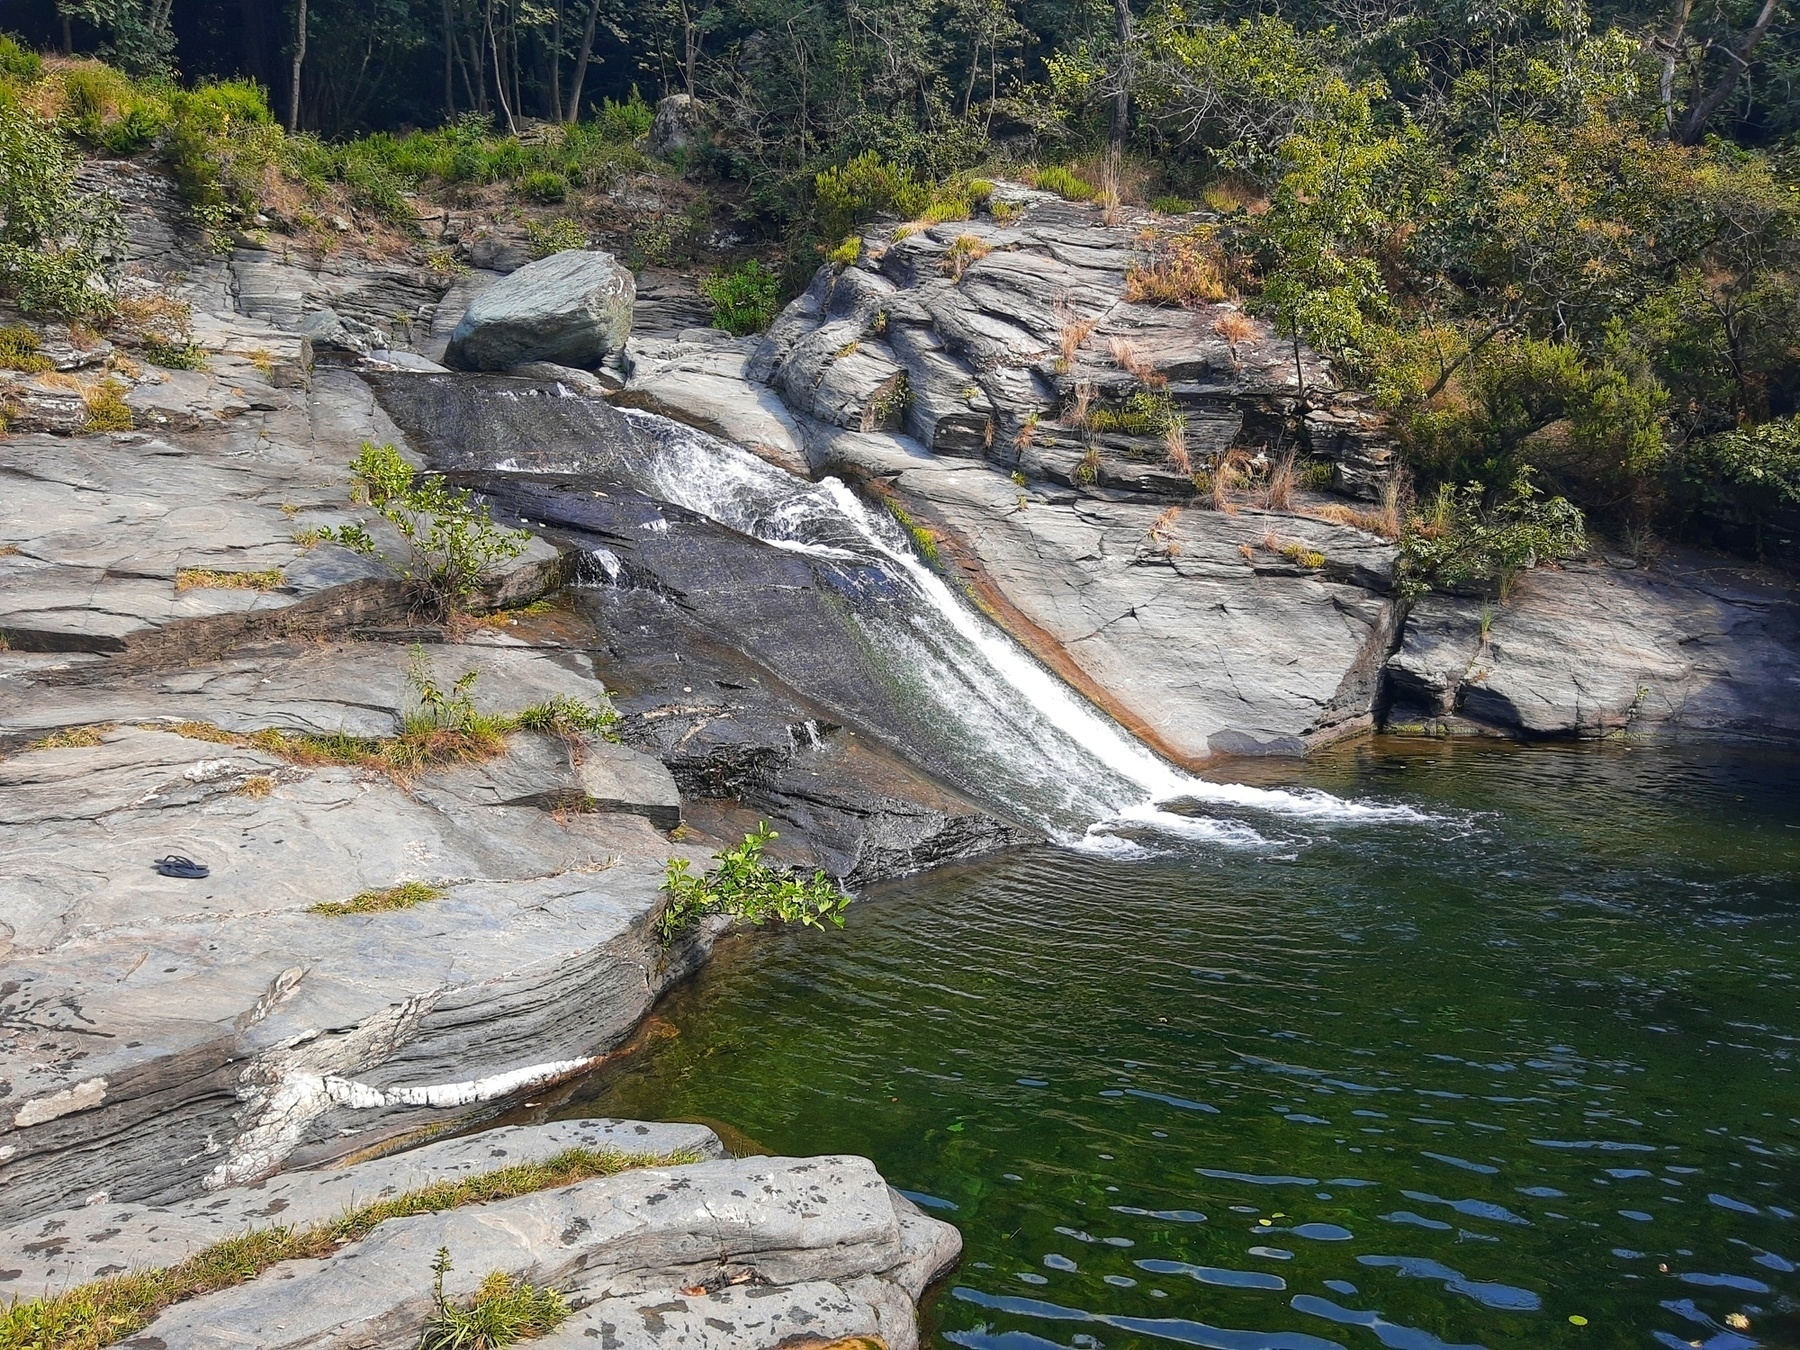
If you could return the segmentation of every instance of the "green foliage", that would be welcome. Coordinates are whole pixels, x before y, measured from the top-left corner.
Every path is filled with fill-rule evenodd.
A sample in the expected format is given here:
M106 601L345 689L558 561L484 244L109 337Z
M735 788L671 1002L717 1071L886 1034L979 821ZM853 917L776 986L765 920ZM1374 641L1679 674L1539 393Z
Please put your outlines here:
M517 183L518 190L529 199L544 203L554 203L562 201L567 195L569 188L568 180L563 174L554 170L536 170L522 176Z
M1543 498L1532 483L1529 470L1521 469L1505 495L1491 507L1481 484L1442 484L1429 513L1408 518L1401 531L1398 588L1402 596L1415 597L1434 589L1448 589L1475 584L1497 583L1501 601L1505 601L1518 571L1569 556L1586 546L1583 512L1561 497Z
M814 177L814 195L822 232L829 236L839 236L875 216L891 214L909 218L919 215L930 203L930 188L916 180L911 173L886 160L874 150L868 150L841 165L823 171Z
M591 703L565 695L557 694L544 703L528 706L511 720L517 729L571 737L589 735L617 741L616 728L620 715L607 696L602 693L596 702Z
M1097 190L1094 185L1080 178L1069 169L1060 165L1037 170L1032 179L1033 186L1072 201L1090 201L1095 197Z
M359 892L349 900L320 902L308 907L308 912L328 917L387 912L412 908L444 898L446 891L416 880L399 883L389 888Z
M754 260L717 270L700 282L700 290L712 305L715 325L739 336L763 331L772 322L778 311L779 276L759 262Z
M208 355L204 349L192 341L172 342L153 335L148 335L143 340L142 349L146 357L153 363L164 368L187 370L205 370L208 364Z
M586 230L577 220L564 216L542 221L536 220L528 221L525 228L530 251L533 259L540 259L560 252L585 249L589 242Z
M500 565L522 555L531 536L524 530L506 530L494 524L488 512L468 491L450 485L438 476L419 476L392 446L365 442L350 470L379 514L398 530L408 549L405 558L387 557L360 524L341 526L320 536L381 559L413 585L440 611L451 610L479 590Z
M664 943L675 940L703 916L720 913L757 927L772 920L817 928L830 924L841 927L849 899L821 869L806 878L773 867L763 860L764 849L778 835L763 822L740 843L714 855L715 866L703 877L692 876L686 859L669 859L663 889L670 895L657 927Z
M0 295L24 312L69 317L102 317L112 308L108 294L96 284L103 271L103 258L123 234L118 205L110 196L80 190L75 183L76 156L57 132L0 86Z
M1116 407L1096 406L1088 411L1086 425L1087 430L1098 433L1111 432L1142 436L1146 435L1163 436L1181 419L1172 398L1166 390L1140 390L1130 395L1122 405Z
M25 47L12 35L0 33L0 79L26 84L36 81L43 74L43 64L41 58L34 52Z
M566 1299L554 1289L538 1289L501 1271L492 1272L482 1281L466 1309L448 1301L443 1292L443 1276L452 1268L448 1247L440 1248L434 1261L433 1311L422 1333L417 1350L494 1350L549 1333L570 1315L572 1310Z
M40 342L36 332L23 325L0 326L0 368L30 373L38 373L52 368L51 361L40 354Z
M1752 547L1761 555L1766 527L1777 512L1800 505L1800 419L1788 416L1748 430L1732 431L1708 437L1684 447L1676 459L1681 495L1692 510L1704 515L1748 522Z
M841 243L827 254L827 261L841 270L854 265L860 260L863 249L863 241L861 235L853 232L845 237Z
M655 109L642 98L637 85L633 85L626 100L618 101L606 98L596 112L594 125L599 134L610 142L628 144L648 134L654 122Z

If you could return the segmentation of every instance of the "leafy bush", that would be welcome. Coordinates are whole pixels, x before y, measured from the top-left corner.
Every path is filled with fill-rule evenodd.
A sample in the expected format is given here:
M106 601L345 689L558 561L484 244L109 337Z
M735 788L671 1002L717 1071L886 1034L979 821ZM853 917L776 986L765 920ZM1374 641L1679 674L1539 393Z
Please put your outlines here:
M627 98L621 102L606 98L596 112L594 124L601 135L610 141L620 143L634 142L649 132L654 122L655 110L642 97L634 84Z
M828 237L842 235L860 223L880 214L897 214L908 218L918 215L930 204L931 190L905 170L883 159L880 154L870 149L843 164L819 173L814 180L815 203L820 215L822 232Z
M10 35L0 33L0 77L21 83L31 83L40 78L43 68L42 60L36 53L24 47Z
M841 270L852 266L859 261L863 250L863 242L860 234L853 232L845 237L841 243L827 254L827 261Z
M79 191L74 178L78 160L57 131L0 87L0 296L11 300L24 312L79 317L101 317L110 310L110 298L95 284L102 271L102 257L123 232L117 202L107 195Z
M1792 417L1771 421L1753 429L1728 432L1702 439L1684 448L1676 462L1683 495L1701 515L1735 517L1749 524L1752 537L1749 542L1759 556L1763 552L1765 531L1775 513L1800 504L1800 419Z
M1503 500L1489 509L1481 484L1442 485L1429 514L1410 517L1401 530L1398 588L1403 596L1415 597L1434 589L1449 589L1474 583L1496 582L1503 603L1519 570L1572 555L1586 545L1584 514L1562 497L1541 498L1528 469L1521 469Z
M478 503L470 492L447 484L440 476L419 476L392 445L377 446L366 441L351 470L372 506L399 531L409 550L406 558L394 559L381 553L373 538L357 523L319 534L354 550L381 559L415 587L439 613L450 611L482 587L500 565L522 555L531 536L524 530L507 530L493 523L486 507Z
M773 867L763 860L764 848L779 835L762 822L738 844L714 855L715 866L703 877L691 876L687 859L670 859L663 888L670 896L657 925L662 941L671 942L703 916L721 913L756 926L773 920L822 929L827 923L840 927L850 899L819 869L806 879Z
M123 387L109 377L84 392L86 411L84 429L94 432L130 431L134 424L133 414L125 400Z
M779 276L759 262L752 260L731 268L717 270L700 282L700 290L712 305L715 325L739 336L763 331L772 322L778 311Z
M208 357L204 349L192 341L171 342L152 335L145 338L143 344L144 355L153 363L165 368L197 371L207 369Z

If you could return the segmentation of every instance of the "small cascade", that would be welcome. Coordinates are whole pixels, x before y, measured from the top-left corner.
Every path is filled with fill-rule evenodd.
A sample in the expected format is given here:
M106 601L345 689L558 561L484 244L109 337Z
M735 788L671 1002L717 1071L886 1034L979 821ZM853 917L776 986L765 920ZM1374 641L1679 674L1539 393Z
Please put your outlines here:
M628 411L644 457L630 467L645 492L775 547L806 554L816 567L841 573L844 592L859 597L851 610L878 667L918 712L917 728L959 767L965 789L1035 823L1063 844L1104 852L1133 853L1160 838L1239 846L1263 845L1271 818L1313 822L1419 820L1411 808L1344 800L1316 790L1286 790L1217 783L1186 774L1160 759L1050 673L920 561L900 527L834 478L808 482L703 432L649 413Z

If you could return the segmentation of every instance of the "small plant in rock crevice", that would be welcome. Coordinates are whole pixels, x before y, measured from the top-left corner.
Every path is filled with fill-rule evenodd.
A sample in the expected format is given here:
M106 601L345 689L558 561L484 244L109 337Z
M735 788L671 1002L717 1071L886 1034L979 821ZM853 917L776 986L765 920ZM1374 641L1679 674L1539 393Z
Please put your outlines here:
M753 260L735 267L717 270L700 282L699 289L712 305L715 325L738 337L764 331L774 319L779 309L779 276L761 263Z
M443 1276L452 1268L448 1247L440 1247L434 1260L433 1311L422 1333L417 1350L494 1350L549 1333L570 1316L572 1309L562 1294L551 1288L538 1289L499 1270L488 1274L465 1308L450 1302L444 1295Z
M434 611L446 615L487 584L499 566L523 554L531 537L528 531L508 530L494 523L488 511L468 491L448 485L439 475L421 475L401 457L396 447L366 442L350 469L361 493L375 510L398 530L407 548L406 557L388 557L360 522L318 531L320 539L331 540L360 553L376 557L405 578Z
M378 913L411 908L443 898L447 892L419 881L406 881L387 888L366 890L343 902L321 902L308 907L308 912L325 916L338 917L357 914Z
M714 854L714 866L703 877L692 876L688 859L669 859L663 888L670 896L658 921L658 934L665 943L672 942L703 917L720 913L757 927L772 920L817 928L829 925L841 927L850 898L820 869L807 878L771 865L762 857L767 844L779 836L764 821L738 844Z

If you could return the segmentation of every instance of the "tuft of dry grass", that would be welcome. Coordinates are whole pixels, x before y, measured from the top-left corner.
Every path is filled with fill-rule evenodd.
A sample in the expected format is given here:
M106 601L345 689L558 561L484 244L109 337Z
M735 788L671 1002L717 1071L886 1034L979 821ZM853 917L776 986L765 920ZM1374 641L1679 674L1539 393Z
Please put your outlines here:
M97 723L84 726L60 729L28 743L27 750L44 750L74 748L89 748L101 744L104 735L117 727L115 723Z
M272 793L277 785L276 779L270 775L255 775L246 779L238 789L239 794L258 799L265 798Z
M1192 476L1193 468L1186 438L1187 425L1185 416L1177 413L1170 418L1165 434L1165 463L1176 473Z
M1295 455L1290 451L1271 466L1263 488L1263 504L1268 510L1289 511L1296 482Z
M1065 408L1059 420L1063 426L1078 429L1087 429L1093 402L1099 391L1094 382L1084 380L1075 384L1073 401Z
M1257 336L1258 328L1254 320L1236 308L1227 310L1216 317L1212 325L1213 332L1225 340L1235 362L1238 358L1238 347Z
M644 1167L675 1166L701 1161L696 1153L677 1153L660 1156L606 1152L576 1148L536 1163L524 1163L429 1185L349 1209L335 1219L300 1228L274 1227L250 1231L209 1246L173 1266L105 1277L36 1300L14 1302L0 1309L0 1350L99 1350L133 1335L173 1304L248 1282L280 1261L324 1258L367 1235L386 1220L508 1199Z
M1391 541L1399 539L1401 510L1397 485L1391 484L1384 491L1382 503L1376 508L1357 507L1341 503L1328 503L1306 509L1302 513L1313 518L1360 529Z
M422 727L409 729L391 738L360 737L341 732L324 735L267 729L247 734L233 733L208 723L182 722L168 726L150 725L151 729L168 730L187 738L260 751L299 765L361 767L381 772L403 784L420 771L462 763L484 762L506 753L503 719L494 719L495 725L483 724L468 728Z
M272 568L255 571L237 571L202 568L178 568L174 586L178 592L197 588L220 589L244 589L262 591L277 589L283 584L284 578L280 568Z
M87 410L83 429L92 432L114 432L130 430L134 424L133 414L125 400L123 387L111 379L106 379L83 391L83 400Z
M1098 322L1097 318L1082 318L1065 304L1059 304L1056 311L1060 324L1058 339L1058 370L1067 371L1071 366L1077 352L1092 333Z
M386 889L366 890L343 902L322 902L308 907L308 913L337 917L358 914L370 914L411 908L444 898L446 891L416 880L399 883Z
M1126 298L1133 303L1196 308L1234 298L1230 265L1224 250L1207 230L1171 236L1158 236L1146 261L1133 266L1126 275Z
M1155 549L1165 556L1173 557L1181 552L1181 546L1172 536L1173 527L1181 512L1182 507L1178 504L1169 507L1158 514L1147 532L1147 539Z
M1231 493L1245 484L1245 467L1248 463L1248 457L1242 449L1232 448L1222 455L1212 469L1210 475L1211 498L1214 509L1226 514L1237 514L1238 507Z
M1111 336L1107 340L1108 351L1114 363L1124 370L1148 389L1160 388L1166 385L1167 379L1155 366L1130 340L1119 336Z
M1030 448L1034 441L1038 424L1040 419L1039 414L1035 411L1027 416L1014 437L1014 444L1015 450L1021 453Z

